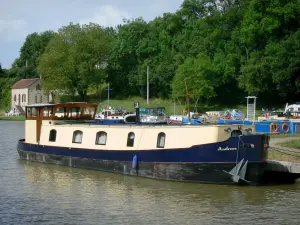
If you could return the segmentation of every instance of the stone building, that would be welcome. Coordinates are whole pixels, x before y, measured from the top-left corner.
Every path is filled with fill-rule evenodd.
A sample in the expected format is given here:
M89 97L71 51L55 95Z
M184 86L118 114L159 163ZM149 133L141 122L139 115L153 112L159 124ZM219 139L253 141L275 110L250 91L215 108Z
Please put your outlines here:
M11 108L13 112L18 112L22 114L24 114L25 106L33 104L42 103L49 103L49 96L45 95L41 87L41 82L40 78L33 78L29 79L23 79L14 84L12 87Z

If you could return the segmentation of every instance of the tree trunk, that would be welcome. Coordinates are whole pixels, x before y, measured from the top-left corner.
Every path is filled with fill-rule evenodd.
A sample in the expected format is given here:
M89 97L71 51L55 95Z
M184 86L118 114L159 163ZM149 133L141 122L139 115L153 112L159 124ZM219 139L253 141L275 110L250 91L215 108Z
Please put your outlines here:
M87 92L85 91L78 91L78 92L80 96L82 101L85 101L86 99Z

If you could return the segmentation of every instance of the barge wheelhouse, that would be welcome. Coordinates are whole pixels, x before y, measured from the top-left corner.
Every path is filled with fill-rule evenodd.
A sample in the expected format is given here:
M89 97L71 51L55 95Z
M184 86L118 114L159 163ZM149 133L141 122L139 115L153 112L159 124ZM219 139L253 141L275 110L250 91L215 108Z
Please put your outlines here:
M18 141L18 152L21 159L46 163L51 163L68 166L86 168L129 175L160 179L193 182L227 184L260 184L265 182L265 166L269 137L263 134L252 134L251 128L243 125L159 125L125 124L104 125L94 122L97 104L77 103L67 103L63 104L55 104L33 105L26 107L25 138Z

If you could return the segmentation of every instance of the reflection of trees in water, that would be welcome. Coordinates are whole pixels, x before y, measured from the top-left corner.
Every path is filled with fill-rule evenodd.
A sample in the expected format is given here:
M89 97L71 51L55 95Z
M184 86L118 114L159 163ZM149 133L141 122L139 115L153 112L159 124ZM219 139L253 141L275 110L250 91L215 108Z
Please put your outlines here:
M288 195L296 191L299 185L290 186L244 187L186 183L154 180L145 178L139 178L91 170L79 169L74 168L36 163L24 163L25 175L29 183L39 186L41 190L48 190L48 194L54 196L59 199L66 199L70 202L77 202L77 207L83 207L112 216L116 216L120 214L126 214L133 215L135 214L144 215L146 221L155 223L158 216L162 220L167 220L171 216L176 217L176 221L186 225L186 220L193 220L202 221L211 219L217 215L222 216L228 216L237 217L244 216L250 212L242 210L244 215L240 214L239 209L257 209L276 204ZM44 196L45 192L41 191L36 195ZM140 221L136 218L136 223L143 222L143 216ZM150 217L155 215L155 218Z

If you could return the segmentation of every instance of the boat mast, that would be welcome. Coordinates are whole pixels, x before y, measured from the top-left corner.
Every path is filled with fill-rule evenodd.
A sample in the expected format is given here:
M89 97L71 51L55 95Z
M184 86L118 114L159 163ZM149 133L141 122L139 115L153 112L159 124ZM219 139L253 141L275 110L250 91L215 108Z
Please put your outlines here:
M190 94L189 94L186 82L186 80L184 80L185 84L186 92L186 99L188 107L188 123L186 124L191 124L190 121Z
M109 109L110 101L109 103L110 97L110 91L113 89L110 89L110 85L108 82L108 86L106 90L107 90L107 100L108 104L107 108Z

